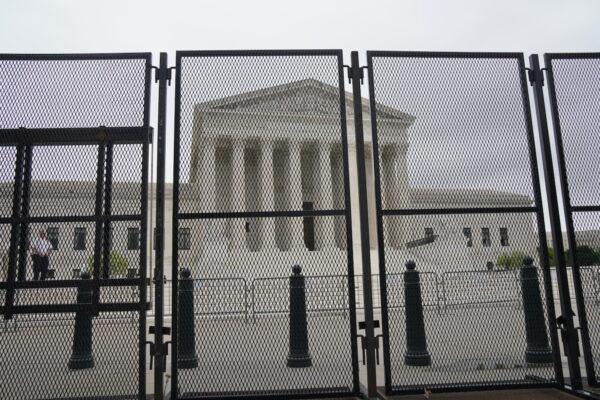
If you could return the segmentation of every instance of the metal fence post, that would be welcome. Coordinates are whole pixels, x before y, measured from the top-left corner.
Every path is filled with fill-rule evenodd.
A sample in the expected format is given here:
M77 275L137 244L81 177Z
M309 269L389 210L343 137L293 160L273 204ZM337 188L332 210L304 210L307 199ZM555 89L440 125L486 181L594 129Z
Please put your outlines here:
M367 368L367 393L369 399L377 397L376 376L375 338L374 329L373 307L371 273L370 244L366 174L364 142L361 86L363 77L363 73L359 63L358 52L354 50L351 54L351 67L349 73L352 82L353 94L354 118L356 149L360 217L360 230L364 302Z
M159 84L158 111L157 136L157 167L156 212L155 259L155 269L153 274L155 311L155 331L156 367L154 373L154 391L155 399L159 400L163 399L163 374L166 368L166 352L164 348L163 337L164 312L163 308L164 294L164 204L165 170L166 127L167 83L169 79L168 58L167 53L161 52L159 68L156 72L156 80ZM177 303L175 303L172 315L177 315ZM176 320L173 324L174 330L173 334L176 341ZM173 281L175 282L178 278L175 274Z
M556 267L556 271L562 315L568 339L565 345L569 354L568 361L569 374L571 378L571 385L574 390L581 389L582 383L578 357L572 356L578 353L578 334L574 327L567 272L565 261L557 193L553 167L543 89L543 73L540 68L538 54L532 54L529 59L530 63L530 80L533 86L535 107L538 129L538 136L541 149L548 209ZM560 383L564 384L560 355L555 347L554 352L556 373Z

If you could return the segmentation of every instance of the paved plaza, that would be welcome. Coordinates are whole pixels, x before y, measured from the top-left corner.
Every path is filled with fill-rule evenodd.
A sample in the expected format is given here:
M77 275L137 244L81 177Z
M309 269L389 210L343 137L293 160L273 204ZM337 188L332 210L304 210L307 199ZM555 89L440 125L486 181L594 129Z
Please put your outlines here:
M249 392L256 393L302 389L350 391L353 385L352 350L346 281L339 277L329 277L321 283L307 281L308 329L312 367L293 369L285 366L289 348L288 279L270 279L271 285L247 296L239 290L240 285L228 282L226 288L203 284L195 285L195 347L198 360L198 368L179 370L179 391L182 396ZM139 326L136 313L108 313L94 319L93 338L94 368L76 371L67 368L73 342L74 314L21 315L3 324L0 330L0 371L0 398L37 399L81 398L101 395L113 399L135 398L138 391ZM408 367L403 364L405 345L405 308L392 306L389 311L391 377L393 386L398 389L497 383L551 381L554 377L553 365L529 366L525 361L525 320L519 296L510 301L461 304L426 301L432 295L424 292L424 313L428 347L433 365L426 367ZM43 302L75 302L75 290L58 290L54 299L47 291L32 292L17 299L20 304ZM591 291L586 300L589 323L592 328L600 323L600 303ZM107 298L134 300L136 294L129 288L114 293L106 292ZM590 328L591 348L600 349L600 334ZM148 369L149 358L147 353L146 388L151 393L153 372ZM361 348L357 351L360 380L365 380ZM383 384L383 345L380 349L379 384ZM364 320L363 309L358 309L356 321ZM172 325L169 314L164 325ZM382 319L378 308L374 318ZM152 325L152 312L146 325ZM596 368L600 368L600 359L596 359ZM402 296L389 297L400 301ZM207 308L214 313L206 315ZM424 290L428 284L424 279Z

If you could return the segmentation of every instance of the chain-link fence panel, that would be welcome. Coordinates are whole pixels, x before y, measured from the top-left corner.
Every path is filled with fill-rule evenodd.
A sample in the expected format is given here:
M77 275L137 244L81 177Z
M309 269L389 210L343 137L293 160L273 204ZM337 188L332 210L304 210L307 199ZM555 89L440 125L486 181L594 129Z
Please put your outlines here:
M358 393L358 361L357 357L346 132L346 103L351 97L344 92L341 51L262 51L254 52L177 52L173 261L172 303L177 305L174 327L177 340L173 353L173 392L181 398L246 395L273 396Z
M597 375L600 368L600 327L598 303L598 274L600 270L600 258L597 254L600 250L600 195L598 191L600 164L597 159L597 153L600 149L598 134L600 127L600 78L600 53L579 54L545 54L545 62L548 74L548 88L561 182L562 202L565 208L567 253L566 259L572 273L571 283L574 294L574 306L577 310L576 321L581 328L583 351L588 382L594 386L598 384Z
M523 54L387 52L368 52L372 135L375 172L386 391L390 393L554 384L560 364L556 333L548 324L554 317L554 307L527 90Z
M0 67L3 77L0 99L0 151L2 158L0 169L0 276L1 311L4 317L0 340L5 355L0 362L0 397L26 399L53 398L100 398L145 399L146 352L145 347L148 184L150 144L149 115L151 56L148 52L125 54L45 55L0 55Z

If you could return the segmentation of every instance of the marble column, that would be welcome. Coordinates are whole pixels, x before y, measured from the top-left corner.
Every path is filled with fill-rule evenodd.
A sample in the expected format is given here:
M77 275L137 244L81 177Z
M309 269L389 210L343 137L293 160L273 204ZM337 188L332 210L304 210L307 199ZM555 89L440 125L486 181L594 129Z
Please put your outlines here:
M216 147L212 141L207 141L202 145L201 162L201 173L196 178L194 185L201 194L202 201L200 207L201 212L216 212ZM201 242L207 244L210 242L214 242L222 239L223 232L219 232L217 221L213 219L208 219L204 221L204 240Z
M405 209L409 207L408 186L408 178L406 168L406 146L398 145L390 145L385 148L384 182L385 195L384 198L384 207L387 209ZM406 222L404 217L387 217L387 230L386 234L390 244L394 248L404 248L407 238L403 226Z
M287 176L288 180L288 209L292 211L302 211L302 182L301 159L301 142L293 141L289 143L289 153L288 172ZM305 248L303 233L303 218L299 217L289 217L289 224L288 239L290 242L290 248L300 250Z
M319 143L317 150L318 187L319 187L317 204L315 208L319 210L330 210L334 208L333 199L332 167L331 158L331 147L329 143ZM315 217L316 243L317 250L334 247L335 243L335 217Z
M261 142L260 157L260 165L261 197L261 211L275 211L274 191L275 193L274 180L273 155L273 143L269 141ZM262 238L261 249L276 249L277 247L275 232L275 218L261 218L261 232Z
M232 144L232 152L231 165L232 169L231 180L231 212L246 212L245 191L245 143L242 141L234 141ZM231 247L233 251L242 251L246 250L246 218L235 218L231 220L231 238L232 236Z

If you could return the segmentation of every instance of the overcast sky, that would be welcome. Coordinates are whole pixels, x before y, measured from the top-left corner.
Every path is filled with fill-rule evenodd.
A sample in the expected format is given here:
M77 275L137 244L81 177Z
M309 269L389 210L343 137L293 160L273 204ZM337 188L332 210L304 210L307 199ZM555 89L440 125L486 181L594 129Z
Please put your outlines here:
M27 0L2 0L0 7L0 53L114 52L149 51L154 52L154 63L158 63L158 51L168 51L172 66L175 50L230 49L260 49L343 48L349 62L349 50L359 50L364 58L364 50L519 51L526 53L600 51L600 1L514 0L428 1L418 0L406 1L305 0L292 2L279 0L225 1L83 0ZM157 86L153 86L153 108L156 107ZM172 132L172 121L167 125ZM151 125L157 126L154 117Z
M0 52L14 52L173 51L177 49L316 48L342 48L346 50L387 49L422 50L482 50L535 52L554 51L583 51L598 50L600 1L519 0L425 1L421 0L403 1L306 0L293 2L278 0L229 1L77 0L3 0L0 15Z

